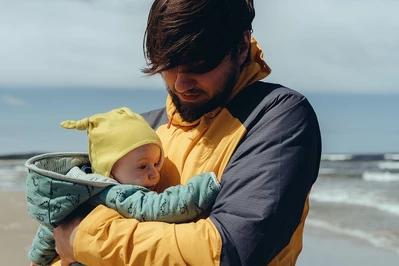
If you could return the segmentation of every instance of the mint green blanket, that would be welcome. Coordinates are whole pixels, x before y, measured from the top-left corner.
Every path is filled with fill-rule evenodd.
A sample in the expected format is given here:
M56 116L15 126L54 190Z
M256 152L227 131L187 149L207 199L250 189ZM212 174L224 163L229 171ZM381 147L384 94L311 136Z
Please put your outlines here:
M220 185L213 172L208 172L195 176L185 185L180 185L167 188L163 193L157 193L140 186L121 184L110 178L95 174L87 174L80 170L80 166L90 163L86 153L51 153L32 157L25 164L28 169L28 174L26 182L26 196L29 215L38 221L41 225L33 242L29 255L30 260L38 265L50 265L56 256L54 241L52 234L52 229L58 226L67 216L84 203L95 206L101 204L116 210L124 217L137 219L141 221L159 221L173 223L189 222L197 219L211 208L220 190Z

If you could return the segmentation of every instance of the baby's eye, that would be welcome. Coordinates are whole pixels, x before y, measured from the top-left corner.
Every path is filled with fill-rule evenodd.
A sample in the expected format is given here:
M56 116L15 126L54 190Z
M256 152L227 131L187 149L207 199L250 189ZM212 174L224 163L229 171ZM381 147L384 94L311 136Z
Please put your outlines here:
M154 163L154 167L158 167L159 165L158 161L157 163Z
M145 163L144 165L140 165L139 168L141 170L142 170L146 169L147 165Z

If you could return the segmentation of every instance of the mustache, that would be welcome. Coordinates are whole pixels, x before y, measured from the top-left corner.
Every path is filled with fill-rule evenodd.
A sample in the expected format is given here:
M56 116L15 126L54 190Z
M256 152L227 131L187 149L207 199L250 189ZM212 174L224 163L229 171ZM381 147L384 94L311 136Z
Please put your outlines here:
M169 94L177 95L178 94L183 94L187 95L194 94L199 94L203 93L203 90L198 88L194 88L186 91L183 93L177 92L175 88L171 89L170 87L166 86L166 89Z

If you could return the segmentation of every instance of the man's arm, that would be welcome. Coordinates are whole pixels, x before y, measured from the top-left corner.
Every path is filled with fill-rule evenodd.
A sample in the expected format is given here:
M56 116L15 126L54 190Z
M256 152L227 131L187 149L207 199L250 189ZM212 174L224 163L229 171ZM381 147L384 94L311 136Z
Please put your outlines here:
M264 107L254 111L250 116L263 116L254 126L248 126L247 136L238 147L225 170L222 180L222 190L215 204L210 217L221 235L223 244L221 260L221 265L266 265L271 262L290 241L302 218L305 203L311 188L317 177L321 153L321 142L319 126L315 113L309 103L303 96L292 91L274 96L269 104L260 104ZM277 94L279 90L274 90L269 95Z
M315 114L306 99L296 94L287 93L277 96L250 121L247 134L232 157L222 177L222 188L209 218L193 223L176 225L157 222L140 223L131 219L125 219L112 210L99 206L83 220L78 229L74 241L74 255L82 264L97 265L155 265L159 264L184 265L264 265L270 262L289 242L301 219L306 199L311 187L317 176L321 151L320 133Z

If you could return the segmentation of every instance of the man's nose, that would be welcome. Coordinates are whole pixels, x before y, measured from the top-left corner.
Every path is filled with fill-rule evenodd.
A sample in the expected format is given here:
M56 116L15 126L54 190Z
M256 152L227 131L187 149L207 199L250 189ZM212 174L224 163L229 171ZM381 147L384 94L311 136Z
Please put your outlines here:
M177 72L176 78L174 86L176 91L180 93L183 93L194 88L195 88L196 83L195 81L189 74L185 73Z

